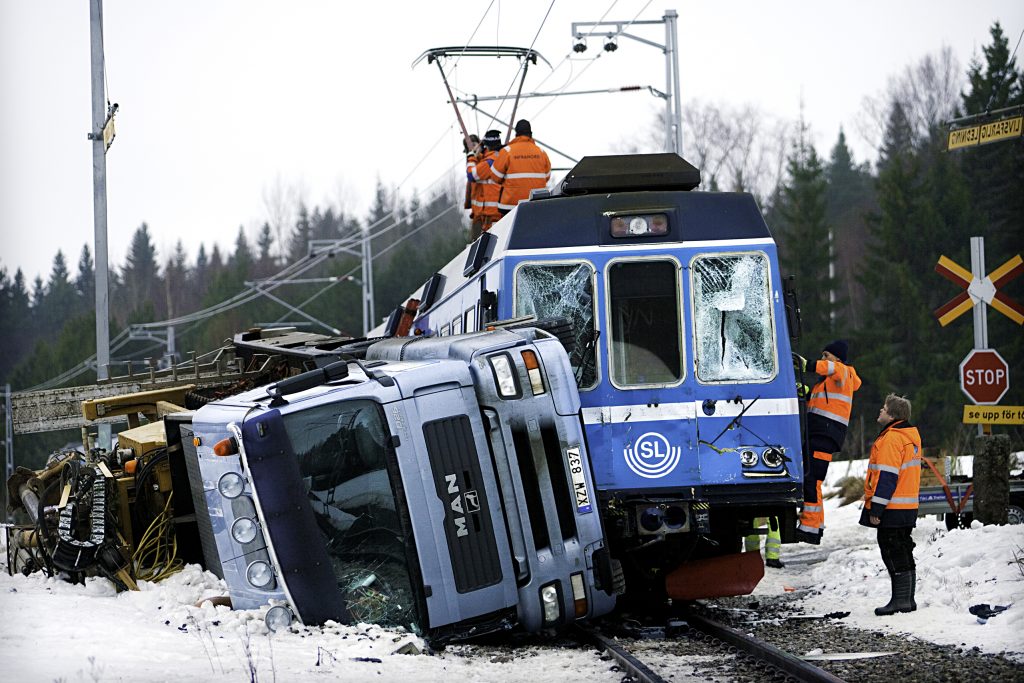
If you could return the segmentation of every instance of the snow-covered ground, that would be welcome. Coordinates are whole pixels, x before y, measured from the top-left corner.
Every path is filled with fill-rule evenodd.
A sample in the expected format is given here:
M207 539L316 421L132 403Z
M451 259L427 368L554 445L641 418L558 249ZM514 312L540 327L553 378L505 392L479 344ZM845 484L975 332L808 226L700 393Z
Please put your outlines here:
M191 566L157 585L143 583L139 592L117 593L106 579L91 579L84 586L33 576L0 576L0 672L7 681L160 681L180 678L195 681L291 680L414 681L617 681L622 677L588 651L536 651L516 658L467 656L474 648L456 645L435 656L416 654L423 644L416 636L365 625L299 629L298 633L269 634L263 624L263 610L234 611L207 601L226 592L215 576ZM843 623L864 629L885 631L942 644L975 646L988 653L1008 652L1017 661L1024 662L1024 575L1014 556L1024 557L1024 527L983 527L976 521L972 529L949 531L935 518L921 518L914 535L918 568L917 612L877 618L872 609L888 601L889 585L871 529L858 526L859 504L840 507L836 498L826 502L826 537L819 548L804 544L783 546L784 570L769 569L754 595L771 595L811 588L797 604L808 613L851 612ZM968 608L981 602L1010 608L982 624ZM863 473L863 463L834 463L829 480Z

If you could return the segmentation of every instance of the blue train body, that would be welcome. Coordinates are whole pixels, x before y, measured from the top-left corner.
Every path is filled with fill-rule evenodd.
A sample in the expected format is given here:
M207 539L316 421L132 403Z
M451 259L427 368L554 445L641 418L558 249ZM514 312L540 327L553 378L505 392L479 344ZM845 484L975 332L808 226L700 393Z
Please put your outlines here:
M793 319L781 279L775 242L751 194L691 192L699 182L699 172L675 154L587 158L574 168L556 193L522 203L412 295L421 301L411 334L442 335L473 331L495 321L527 316L569 319L576 346L570 355L579 390L595 480L612 534L642 540L652 535L692 532L715 538L720 550L733 548L756 516L783 516L785 541L802 496L802 432L789 332Z

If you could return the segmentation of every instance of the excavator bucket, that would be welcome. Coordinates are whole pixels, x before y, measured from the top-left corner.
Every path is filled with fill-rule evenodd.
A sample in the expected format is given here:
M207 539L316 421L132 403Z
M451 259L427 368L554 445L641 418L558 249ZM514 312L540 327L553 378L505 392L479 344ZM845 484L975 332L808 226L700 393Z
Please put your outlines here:
M764 576L764 564L760 552L745 552L692 561L686 563L670 573L665 580L666 593L671 599L683 601L750 594Z

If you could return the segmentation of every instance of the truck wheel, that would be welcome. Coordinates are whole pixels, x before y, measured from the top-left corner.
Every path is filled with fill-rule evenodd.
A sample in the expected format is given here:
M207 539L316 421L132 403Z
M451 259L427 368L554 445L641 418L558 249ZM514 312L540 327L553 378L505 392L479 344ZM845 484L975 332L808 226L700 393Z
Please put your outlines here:
M958 528L969 528L973 520L973 513L968 512L959 514L950 512L951 513L945 513L945 523L947 530L952 530Z
M1024 524L1024 508L1013 504L1007 505L1007 520L1008 524Z

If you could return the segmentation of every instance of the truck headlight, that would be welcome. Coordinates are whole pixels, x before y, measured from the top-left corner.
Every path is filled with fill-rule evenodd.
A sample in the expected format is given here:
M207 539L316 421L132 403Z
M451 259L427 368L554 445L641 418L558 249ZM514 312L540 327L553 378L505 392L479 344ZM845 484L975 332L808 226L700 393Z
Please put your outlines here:
M253 587L260 588L266 588L270 587L274 580L274 572L272 567L266 561L258 560L251 563L247 568L246 573L246 577L248 581Z
M269 609L265 617L265 624L269 630L273 632L282 631L288 628L291 624L293 620L293 613L289 608L281 605L276 605Z
M570 576L575 610L575 617L580 618L586 616L588 609L584 581L584 577L582 573L575 573Z
M559 599L557 583L551 583L540 588L540 596L542 608L543 621L545 626L549 626L558 622L561 610Z
M240 517L231 525L231 535L234 540L241 544L251 543L256 537L258 532L258 525L254 520L248 517Z
M235 472L228 472L221 477L218 483L218 490L223 497L229 499L237 498L243 492L244 488L245 482L241 475Z
M509 357L504 354L497 354L489 357L489 362L493 371L499 395L503 398L513 398L517 397L519 393L515 375L515 370Z

